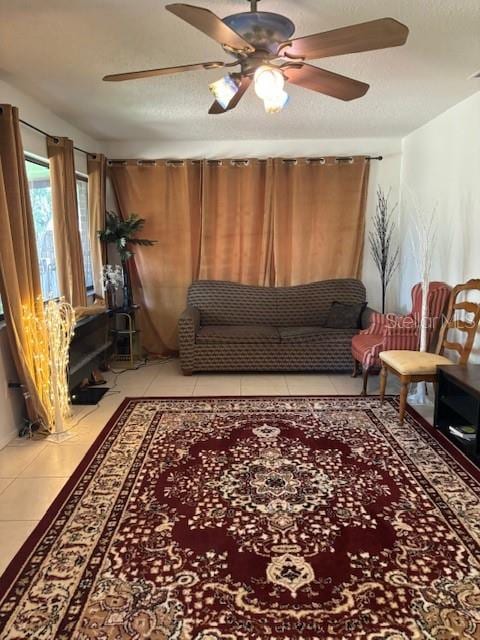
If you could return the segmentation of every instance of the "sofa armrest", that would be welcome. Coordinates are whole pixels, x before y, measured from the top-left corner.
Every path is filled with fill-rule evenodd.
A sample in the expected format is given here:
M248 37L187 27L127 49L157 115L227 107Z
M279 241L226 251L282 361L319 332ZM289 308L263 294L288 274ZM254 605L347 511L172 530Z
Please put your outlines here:
M194 343L200 326L200 311L196 307L188 306L181 315L179 319L178 326L179 342L180 348L184 345Z
M373 309L369 307L366 307L362 314L361 319L361 326L362 332L368 329L372 323L372 321L375 315L381 315Z

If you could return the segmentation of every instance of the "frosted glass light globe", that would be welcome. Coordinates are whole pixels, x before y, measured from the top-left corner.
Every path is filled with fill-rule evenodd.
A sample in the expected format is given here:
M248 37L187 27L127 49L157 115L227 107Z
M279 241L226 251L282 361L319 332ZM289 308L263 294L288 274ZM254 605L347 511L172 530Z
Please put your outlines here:
M281 111L287 103L289 99L289 97L286 91L282 90L279 94L267 99L264 99L264 105L266 113L277 113Z
M285 83L284 77L280 70L264 65L262 65L256 70L254 75L255 89L257 96L263 100L267 99L267 100L279 95L283 90Z

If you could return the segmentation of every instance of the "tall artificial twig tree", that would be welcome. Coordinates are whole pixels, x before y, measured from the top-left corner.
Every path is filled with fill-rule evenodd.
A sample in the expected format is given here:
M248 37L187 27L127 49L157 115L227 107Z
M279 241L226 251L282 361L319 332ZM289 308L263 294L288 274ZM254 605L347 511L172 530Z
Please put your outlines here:
M410 191L410 205L412 213L409 217L410 223L412 252L422 284L422 297L421 316L419 320L420 332L419 350L425 353L428 349L428 329L430 320L428 316L428 296L430 284L430 277L437 233L436 226L436 212L435 208L428 214L423 211L413 193ZM411 393L408 399L411 404L423 404L427 403L426 383L417 383L415 392Z
M373 221L373 227L369 234L370 251L371 255L380 275L382 292L382 313L385 313L386 291L394 273L398 267L399 263L399 246L394 247L395 239L395 225L393 217L399 203L390 208L389 200L390 196L390 190L386 196L381 187L377 187L377 195L376 212Z
M436 239L436 212L434 209L429 216L424 214L416 204L413 205L412 230L415 236L412 240L413 253L422 284L422 302L420 324L420 351L427 351L428 345L428 296L433 255Z

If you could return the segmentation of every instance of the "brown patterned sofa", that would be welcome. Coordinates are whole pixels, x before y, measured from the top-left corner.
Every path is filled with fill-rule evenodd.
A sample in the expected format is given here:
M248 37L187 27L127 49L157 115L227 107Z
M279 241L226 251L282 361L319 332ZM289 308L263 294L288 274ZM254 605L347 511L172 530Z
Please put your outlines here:
M201 371L344 371L352 368L351 341L358 329L332 329L324 326L333 301L351 305L365 303L365 287L360 281L352 279L338 279L280 288L251 286L221 281L196 281L189 287L186 308L179 321L179 346L182 371L186 375ZM361 326L368 326L366 311Z

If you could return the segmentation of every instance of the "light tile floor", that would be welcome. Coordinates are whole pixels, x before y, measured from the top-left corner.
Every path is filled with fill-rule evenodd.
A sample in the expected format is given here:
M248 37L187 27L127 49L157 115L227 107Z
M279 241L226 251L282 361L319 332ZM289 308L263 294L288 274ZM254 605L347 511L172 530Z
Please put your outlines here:
M135 371L129 371L118 375L113 372L105 374L111 389L97 407L76 407L71 422L71 437L59 444L42 440L15 439L0 452L0 575L34 528L118 406L126 396L181 396L316 395L358 395L362 386L361 378L352 379L349 375L305 374L203 374L187 377L181 375L179 364L176 359L163 362L153 362ZM379 388L379 376L370 378L369 393L376 394ZM387 389L387 393L398 393L398 386L393 378ZM430 407L423 412L427 418L431 417Z

